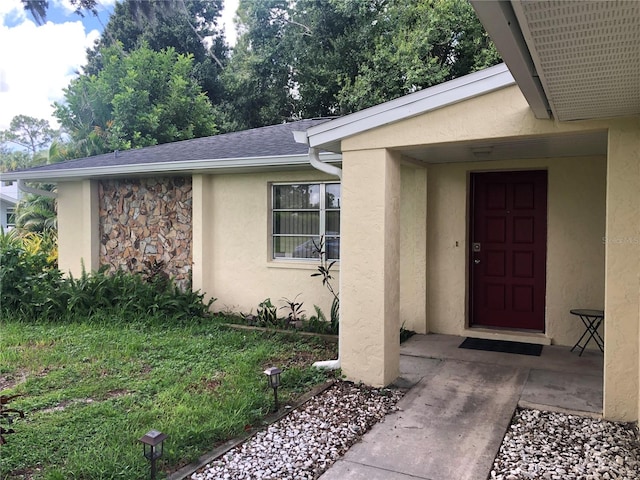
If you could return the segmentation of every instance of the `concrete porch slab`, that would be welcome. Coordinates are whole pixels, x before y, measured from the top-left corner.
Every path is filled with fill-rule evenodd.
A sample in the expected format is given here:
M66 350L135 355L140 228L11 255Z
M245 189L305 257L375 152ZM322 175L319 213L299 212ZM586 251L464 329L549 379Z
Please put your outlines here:
M597 413L601 414L603 406L603 384L601 376L587 375L576 375L572 373L554 372L543 370L531 369L521 396L521 401L541 408L545 406L556 407L567 410Z

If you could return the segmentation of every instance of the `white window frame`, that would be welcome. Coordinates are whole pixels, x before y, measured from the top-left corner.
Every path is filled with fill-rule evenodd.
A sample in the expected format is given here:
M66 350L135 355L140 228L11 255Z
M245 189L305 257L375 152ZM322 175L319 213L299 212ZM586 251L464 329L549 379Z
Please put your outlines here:
M6 209L5 217L7 228L15 228L15 222L16 216L15 207L10 207ZM13 222L8 221L12 218Z
M275 232L275 213L287 211L306 211L319 212L319 225L318 238L326 238L326 212L341 211L341 206L338 208L326 208L326 185L340 185L341 189L341 182L337 181L306 181L290 182L273 182L269 184L270 194L270 230L270 261L319 262L321 257L314 258L286 257L275 256L275 246L276 244L275 239L278 237L303 237L308 236L312 238L316 237L312 235L296 234L279 234ZM293 186L295 185L319 185L319 209L275 209L275 186ZM341 233L329 235L332 238L341 238ZM339 262L339 259L327 258L327 260L335 261Z

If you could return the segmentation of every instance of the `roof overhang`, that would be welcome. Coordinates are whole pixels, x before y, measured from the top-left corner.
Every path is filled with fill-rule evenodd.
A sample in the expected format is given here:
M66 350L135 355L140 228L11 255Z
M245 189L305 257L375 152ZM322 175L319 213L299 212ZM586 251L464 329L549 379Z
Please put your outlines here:
M110 177L126 177L156 175L187 175L201 173L213 173L217 174L234 173L247 173L263 171L287 170L310 167L309 155L290 155L282 156L254 157L168 162L159 162L127 165L105 166L86 168L70 168L63 170L38 171L37 169L21 172L20 171L0 173L0 181L14 181L19 180L53 182ZM339 163L342 159L341 154L321 153L320 158L324 161L330 163Z
M3 194L0 194L0 200L6 203L13 204L11 205L16 205L17 203L17 199L14 198Z
M636 0L592 0L586 1L564 0L470 0L476 13L513 75L537 118L548 118L549 108L556 120L563 121L640 115L640 3Z
M542 84L538 75L529 50L510 2L504 1L470 0L479 19L496 45L504 61L508 67L537 119L550 119L550 108Z
M437 85L361 111L309 128L306 132L306 138L295 138L301 143L306 143L310 146L334 152L341 152L341 141L346 138L378 127L416 116L504 88L515 84L515 80L504 63Z

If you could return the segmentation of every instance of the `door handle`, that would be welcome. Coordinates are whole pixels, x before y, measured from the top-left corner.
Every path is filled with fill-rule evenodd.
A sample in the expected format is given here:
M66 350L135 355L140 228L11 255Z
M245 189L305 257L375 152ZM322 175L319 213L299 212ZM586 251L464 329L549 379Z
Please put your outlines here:
M474 262L475 264L479 264L481 261L480 259L475 259Z

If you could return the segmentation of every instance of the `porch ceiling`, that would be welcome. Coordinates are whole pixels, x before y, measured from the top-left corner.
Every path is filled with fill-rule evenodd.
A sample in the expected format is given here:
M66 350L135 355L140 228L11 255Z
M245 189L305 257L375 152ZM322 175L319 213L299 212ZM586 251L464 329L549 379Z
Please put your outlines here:
M407 156L420 161L431 164L499 160L567 157L603 155L607 155L607 131L593 131L558 135L520 138L516 139L510 138L454 143L447 143L404 147L396 149Z
M562 121L636 115L640 114L640 3L636 0L604 0L586 1L564 0L514 0L507 2L472 0L478 15L539 118L544 118L544 102L548 105L555 118ZM542 102L538 97L536 84L541 86L544 92Z

